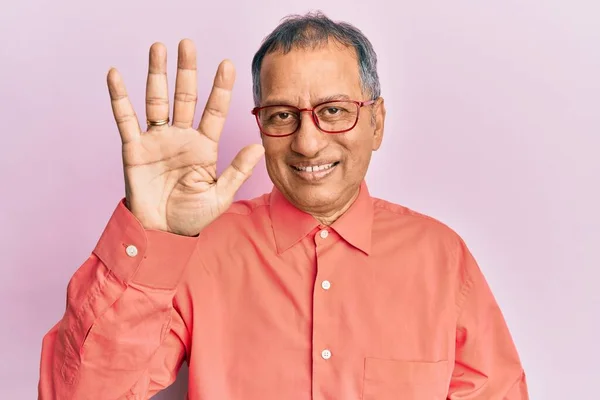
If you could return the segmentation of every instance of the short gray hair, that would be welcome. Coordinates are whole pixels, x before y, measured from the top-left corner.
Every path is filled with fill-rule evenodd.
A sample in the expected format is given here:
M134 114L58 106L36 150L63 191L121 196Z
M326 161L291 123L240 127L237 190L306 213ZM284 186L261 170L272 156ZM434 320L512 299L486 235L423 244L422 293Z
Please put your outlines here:
M291 15L285 18L263 41L259 49L253 57L252 64L253 95L255 106L260 106L261 92L260 72L263 59L266 55L278 51L282 51L284 55L294 48L307 48L325 44L331 38L346 46L352 46L356 52L363 93L367 94L373 99L377 99L380 95L381 91L377 68L377 57L372 45L363 33L351 24L344 22L334 22L321 12L311 12L304 15Z

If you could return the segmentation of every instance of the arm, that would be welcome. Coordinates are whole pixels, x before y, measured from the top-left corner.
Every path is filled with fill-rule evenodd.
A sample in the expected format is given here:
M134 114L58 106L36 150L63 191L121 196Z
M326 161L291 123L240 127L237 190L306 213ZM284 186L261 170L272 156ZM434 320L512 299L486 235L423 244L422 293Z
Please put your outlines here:
M43 338L39 387L39 398L43 400L65 399L144 399L173 382L181 365L189 339L184 323L173 302L176 286L189 258L195 251L196 239L162 232L145 230L121 202L115 211L92 254L73 276L68 286L66 311L63 317Z
M456 344L456 359L448 396L448 400L528 400L526 378L514 343L500 309L487 283L476 262L464 243L460 241L457 260L463 275L463 283L459 298Z
M157 42L150 48L146 95L147 132L142 132L121 76L114 67L108 72L107 81L114 117L121 136L127 207L120 203L93 253L74 275L68 287L66 312L61 320L45 337L43 343L39 388L39 399L144 399L172 382L181 363L189 338L174 296L177 284L189 258L197 254L195 237L232 204L235 193L252 172L264 152L262 145L245 146L217 179L216 172L218 143L228 110L236 72L231 62L224 60L219 66L207 104L197 129L193 128L197 94L196 51L191 40L181 40L179 47L173 113L173 125L169 125L170 105L168 97L166 47Z

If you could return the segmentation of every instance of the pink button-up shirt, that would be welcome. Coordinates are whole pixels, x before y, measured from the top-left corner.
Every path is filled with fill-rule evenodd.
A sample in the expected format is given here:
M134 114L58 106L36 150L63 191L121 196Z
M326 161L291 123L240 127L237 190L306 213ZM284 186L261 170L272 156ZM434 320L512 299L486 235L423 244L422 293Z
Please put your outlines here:
M253 200L237 202L195 239L157 231L146 231L120 202L93 252L73 276L68 289L68 303L63 319L44 337L39 388L40 399L145 399L172 383L183 361L189 363L189 399L200 400L460 400L522 400L528 398L524 372L503 316L474 258L458 235L442 223L401 206L371 197L364 182L358 198L349 210L330 226L322 226L311 216L296 209L277 190Z

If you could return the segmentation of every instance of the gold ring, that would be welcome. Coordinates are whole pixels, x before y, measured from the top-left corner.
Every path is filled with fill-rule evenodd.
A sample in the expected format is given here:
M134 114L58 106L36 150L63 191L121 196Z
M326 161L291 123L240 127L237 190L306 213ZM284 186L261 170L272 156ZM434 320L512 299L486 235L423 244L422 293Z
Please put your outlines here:
M171 121L170 120L168 117L167 119L156 121L147 120L148 127L149 126L162 126L167 124Z

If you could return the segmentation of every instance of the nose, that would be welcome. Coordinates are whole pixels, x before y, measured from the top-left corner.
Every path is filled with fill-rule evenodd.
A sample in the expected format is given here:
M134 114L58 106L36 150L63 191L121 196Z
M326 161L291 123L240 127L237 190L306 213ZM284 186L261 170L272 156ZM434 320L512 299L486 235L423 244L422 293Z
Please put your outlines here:
M308 158L316 157L318 153L326 147L328 142L327 134L323 132L318 128L313 120L311 112L302 112L300 118L300 126L297 132L294 134L291 146L292 150Z

